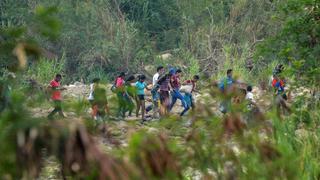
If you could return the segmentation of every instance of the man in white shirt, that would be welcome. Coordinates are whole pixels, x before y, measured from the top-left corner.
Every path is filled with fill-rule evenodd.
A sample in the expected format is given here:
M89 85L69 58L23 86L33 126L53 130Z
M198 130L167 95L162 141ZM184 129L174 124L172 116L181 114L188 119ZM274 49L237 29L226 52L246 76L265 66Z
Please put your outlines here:
M157 73L155 75L154 73L153 80L153 87L155 87L155 85L156 85L160 75L163 74L164 70L163 66L159 66L157 69Z
M159 86L157 84L159 77L164 74L164 68L163 66L159 66L158 68L157 66L157 72L158 73L154 74L153 79L153 88L151 92L152 93L153 107L153 116L154 118L158 117L156 115L158 112L158 108L159 110L158 106L160 98L159 91L158 93Z

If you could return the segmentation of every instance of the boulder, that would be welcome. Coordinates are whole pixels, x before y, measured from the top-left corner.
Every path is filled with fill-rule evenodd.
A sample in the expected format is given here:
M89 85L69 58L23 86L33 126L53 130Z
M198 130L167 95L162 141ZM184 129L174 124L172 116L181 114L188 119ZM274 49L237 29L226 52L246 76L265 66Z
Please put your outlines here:
M164 60L166 60L172 57L172 54L168 53L164 53L166 54L161 54L159 57Z

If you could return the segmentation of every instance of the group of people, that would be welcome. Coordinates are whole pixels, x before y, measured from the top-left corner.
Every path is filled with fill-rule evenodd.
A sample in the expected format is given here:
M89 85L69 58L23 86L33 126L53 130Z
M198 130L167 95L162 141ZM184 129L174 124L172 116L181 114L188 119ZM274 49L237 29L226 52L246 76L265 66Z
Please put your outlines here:
M152 79L152 85L147 86L145 75L140 75L136 78L132 75L125 79L125 73L121 73L116 79L111 89L117 94L118 102L118 111L117 116L124 118L128 111L128 116L132 116L132 111L136 105L136 117L138 117L141 110L141 117L143 121L147 120L145 114L153 110L153 118L157 118L165 116L172 110L175 104L178 99L180 100L183 106L183 110L180 114L182 117L193 105L193 101L192 94L196 88L196 84L199 79L199 76L195 75L193 79L185 81L184 83L181 83L182 70L171 68L167 73L163 66L158 66L157 70ZM146 102L145 91L151 91L152 99L152 105L146 107ZM189 86L190 91L184 92L184 96L180 91L182 85Z
M254 96L252 92L252 86L234 79L233 76L233 70L228 68L227 72L227 76L221 80L218 84L218 87L223 94L224 94L223 99L221 103L219 108L222 113L226 114L226 113L231 111L231 108L232 98L234 98L234 91L238 91L236 90L239 89L243 91L243 93L239 92L241 93L248 104L248 110L252 110L255 106L257 109L257 105L255 101ZM275 67L273 71L273 75L271 81L270 86L273 90L275 95L275 103L278 115L280 115L280 110L283 109L289 112L290 112L290 108L288 107L286 103L287 97L285 90L285 82L286 82L282 75L283 69L284 71L284 67L281 63ZM238 85L241 87L233 88L237 86L234 85Z
M167 72L163 66L159 66L152 79L152 85L147 85L145 75L140 75L136 77L132 75L127 77L124 72L120 73L116 78L111 88L111 91L116 94L118 103L117 113L117 117L124 118L132 115L134 109L136 110L135 114L137 119L141 113L141 120L146 121L146 113L153 111L152 118L159 118L168 115L172 110L178 100L180 100L184 110L180 111L180 116L185 115L190 108L194 108L193 96L192 94L197 91L196 86L199 79L198 75L193 76L193 78L182 82L181 78L182 74L182 70L180 69L170 68ZM88 99L92 108L92 118L97 119L103 117L107 114L110 114L107 98L106 91L100 84L100 78L95 78L90 85L90 93ZM55 104L54 109L47 117L52 120L54 114L59 113L59 115L64 116L61 106L62 97L61 96L61 91L65 89L61 87L60 83L62 76L58 73L52 81L51 81L49 86L51 93L51 98ZM149 100L152 101L152 105L146 107L146 98L145 91L151 91L152 98Z
M250 106L254 104L254 100L252 92L252 86L246 84L240 81L233 78L233 71L232 69L228 69L226 75L226 77L220 80L219 84L218 82L218 87L220 91L223 95L223 99L222 100L219 108L222 113L225 114L231 111L231 107L233 97L237 96L237 95L236 91L237 93L238 89L243 91L239 93L238 94L243 94L245 99L248 101L248 106ZM247 86L246 87L246 89L243 88L243 86ZM242 86L242 87L238 87L236 86Z
M124 118L127 116L132 116L133 110L136 109L135 115L138 119L140 113L142 121L146 121L146 113L153 111L152 118L159 118L168 115L172 110L175 105L177 100L180 100L183 108L179 115L182 116L186 114L190 108L194 109L193 93L197 91L197 83L199 79L198 75L193 76L193 78L182 82L181 78L182 74L182 70L180 69L171 68L167 71L163 66L159 66L152 79L152 85L147 85L145 75L140 75L136 77L132 75L126 78L126 74L122 72L116 78L110 90L116 94L118 103L117 117ZM245 93L245 98L249 103L248 107L256 105L252 93L252 86L233 79L233 69L227 69L227 76L218 83L218 87L225 95L220 105L220 111L224 114L231 111L231 97L227 95L230 90L238 84L246 86ZM110 113L105 89L100 84L100 78L95 78L90 86L90 94L88 99L92 106L92 117L96 119ZM283 65L278 65L273 72L273 77L271 85L275 91L277 105L281 106L289 111L289 109L286 105L285 101L287 97L284 91L285 82L280 75L283 69ZM60 82L63 77L58 73L50 83L49 87L51 90L51 98L55 105L54 110L47 116L50 120L56 112L62 116L64 116L61 106L62 97L61 96L61 91L65 89L60 86ZM146 98L145 91L151 91L152 99L152 105L146 107Z

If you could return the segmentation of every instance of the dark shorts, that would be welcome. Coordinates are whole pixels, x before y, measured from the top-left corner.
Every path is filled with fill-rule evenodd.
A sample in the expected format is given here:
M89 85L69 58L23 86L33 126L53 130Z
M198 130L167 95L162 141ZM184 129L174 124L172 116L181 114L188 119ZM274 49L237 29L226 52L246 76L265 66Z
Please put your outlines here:
M138 95L138 99L141 100L145 100L145 95Z

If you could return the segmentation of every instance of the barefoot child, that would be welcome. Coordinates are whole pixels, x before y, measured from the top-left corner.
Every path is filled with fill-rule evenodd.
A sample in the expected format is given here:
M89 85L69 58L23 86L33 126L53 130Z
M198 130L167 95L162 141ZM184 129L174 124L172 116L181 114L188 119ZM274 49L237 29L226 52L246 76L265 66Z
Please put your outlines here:
M254 96L252 92L252 86L248 85L246 90L247 92L246 91L246 95L245 99L249 101L249 104L250 106L254 104L255 103Z

